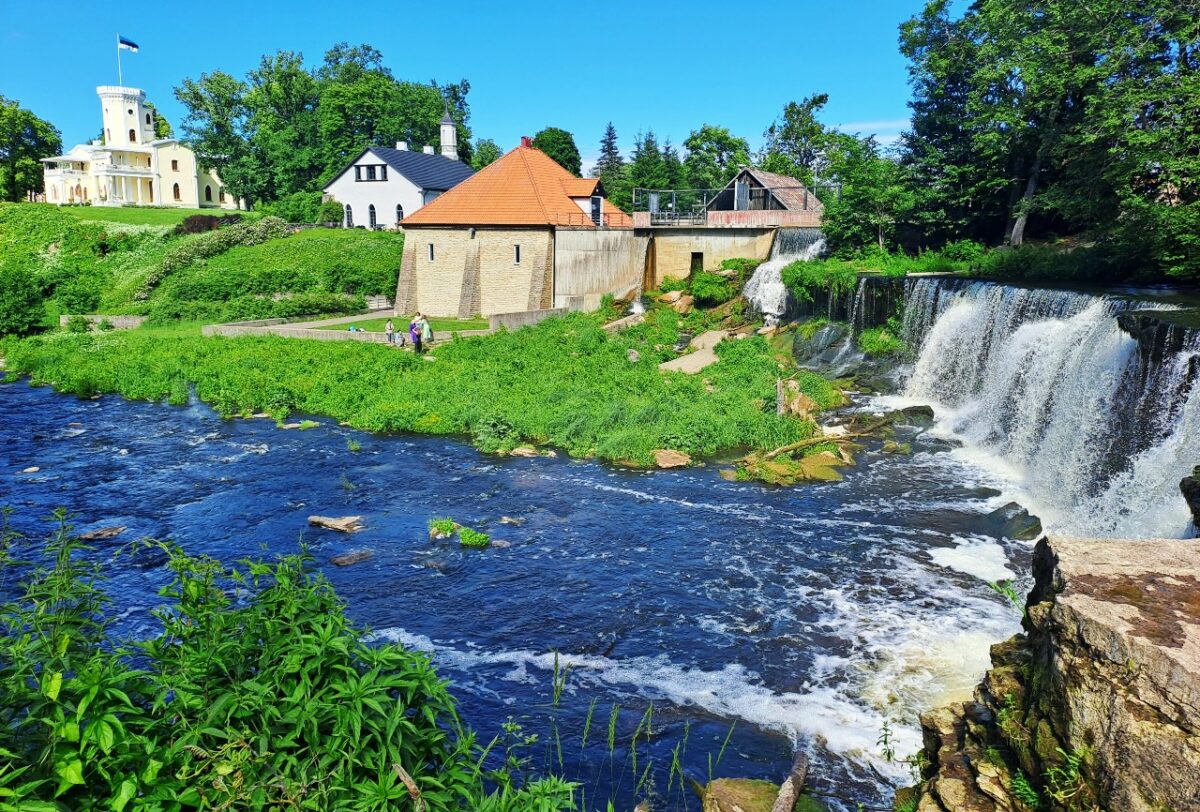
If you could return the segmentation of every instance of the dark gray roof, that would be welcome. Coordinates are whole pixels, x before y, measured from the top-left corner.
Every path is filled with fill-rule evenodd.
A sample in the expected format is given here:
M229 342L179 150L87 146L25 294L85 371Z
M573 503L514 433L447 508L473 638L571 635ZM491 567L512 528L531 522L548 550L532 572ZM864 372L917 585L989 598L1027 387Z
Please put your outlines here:
M475 170L463 162L449 159L439 154L429 155L422 151L402 150L385 147L370 147L369 151L376 155L394 170L422 189L437 191L447 191L473 175Z

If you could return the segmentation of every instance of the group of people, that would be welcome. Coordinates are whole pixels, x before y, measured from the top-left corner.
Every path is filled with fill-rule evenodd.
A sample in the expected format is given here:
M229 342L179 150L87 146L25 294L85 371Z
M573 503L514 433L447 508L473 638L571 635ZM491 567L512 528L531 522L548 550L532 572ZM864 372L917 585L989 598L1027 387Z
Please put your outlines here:
M411 342L414 349L418 354L422 353L425 347L433 342L434 338L433 330L429 321L422 313L416 312L408 326L408 338ZM389 319L385 326L385 332L388 343L404 347L405 338L403 333L397 333L393 320Z

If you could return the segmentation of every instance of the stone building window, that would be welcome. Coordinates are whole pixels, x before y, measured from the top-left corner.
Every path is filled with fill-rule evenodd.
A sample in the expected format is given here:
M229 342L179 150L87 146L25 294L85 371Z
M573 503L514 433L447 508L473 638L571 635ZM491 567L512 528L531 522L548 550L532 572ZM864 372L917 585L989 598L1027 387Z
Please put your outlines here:
M205 198L206 202L212 202L212 190L210 185L205 185Z
M514 247L514 263L519 265L521 261L521 246L517 243Z
M181 201L181 194L180 185L176 182L173 186L173 197L175 201Z
M171 159L171 171L179 171L178 161L177 159Z
M345 207L345 226L348 228L353 228L353 215L352 208L348 203Z
M377 226L377 219L375 206L372 204L370 204L368 210L368 215L369 227L373 229Z
M432 263L435 259L434 243L429 243L428 247L428 260Z
M222 187L219 191L219 203L226 203L226 196L225 191Z
M132 127L129 131L129 139L131 143L137 143L136 132Z
M399 223L403 220L404 214L403 208L401 204L396 204L396 222Z

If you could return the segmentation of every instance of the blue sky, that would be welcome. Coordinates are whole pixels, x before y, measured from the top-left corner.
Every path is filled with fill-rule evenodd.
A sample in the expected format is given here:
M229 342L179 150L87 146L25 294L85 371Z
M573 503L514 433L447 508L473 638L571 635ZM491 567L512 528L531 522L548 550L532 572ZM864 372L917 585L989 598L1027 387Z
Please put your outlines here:
M318 64L327 46L338 41L373 43L399 78L417 81L470 79L471 124L476 137L491 137L507 150L546 125L571 130L587 163L596 153L606 122L614 122L626 153L638 133L649 129L679 145L691 130L706 122L726 126L758 148L764 130L786 103L819 91L830 94L825 123L892 141L906 124L909 93L904 61L897 51L897 25L920 10L922 0L861 0L854 2L733 3L698 0L687 3L537 1L476 3L352 3L269 0L246 2L176 0L132 7L69 1L48 5L0 0L0 91L61 128L66 146L95 137L100 125L95 85L117 83L115 40L117 31L141 45L139 54L122 53L125 84L142 88L174 125L184 114L171 92L184 78L219 69L241 76L264 54L279 49L301 50L309 64Z

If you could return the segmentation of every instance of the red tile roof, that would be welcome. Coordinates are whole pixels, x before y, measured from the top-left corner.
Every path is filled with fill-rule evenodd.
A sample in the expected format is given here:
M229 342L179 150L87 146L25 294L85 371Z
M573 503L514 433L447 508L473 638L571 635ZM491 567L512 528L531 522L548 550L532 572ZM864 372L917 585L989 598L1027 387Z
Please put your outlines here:
M591 197L599 180L576 178L539 149L521 145L404 219L403 226L593 226L590 218L571 197ZM603 207L606 225L632 227L632 219L606 201Z

